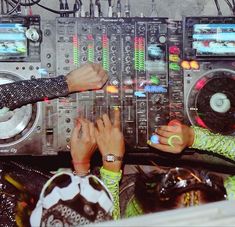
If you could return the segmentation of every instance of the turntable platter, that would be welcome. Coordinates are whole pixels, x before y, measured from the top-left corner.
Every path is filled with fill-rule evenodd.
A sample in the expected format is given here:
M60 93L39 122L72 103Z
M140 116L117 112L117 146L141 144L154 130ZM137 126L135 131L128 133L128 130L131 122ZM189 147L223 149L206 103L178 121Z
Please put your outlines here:
M14 110L6 112L5 114L0 117L0 146L10 145L8 144L10 143L17 143L17 141L27 136L28 131L30 131L36 116L36 105L33 105L30 104L23 106ZM11 83L21 79L20 77L11 73L2 73L4 72L0 73L0 84L2 84Z
M218 133L227 134L233 134L235 130L235 74L231 71L221 69L209 72L200 78L194 85L190 91L187 102L187 113L190 120L192 124L198 125L209 129L214 132Z

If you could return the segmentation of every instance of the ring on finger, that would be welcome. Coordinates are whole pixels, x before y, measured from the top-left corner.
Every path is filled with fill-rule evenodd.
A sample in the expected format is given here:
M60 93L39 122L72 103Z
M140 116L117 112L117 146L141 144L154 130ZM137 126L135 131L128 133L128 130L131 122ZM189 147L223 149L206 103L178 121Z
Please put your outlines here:
M169 137L167 141L168 145L172 147L174 147L174 145L172 141L173 139L177 139L181 142L182 142L182 138L178 135L173 135Z

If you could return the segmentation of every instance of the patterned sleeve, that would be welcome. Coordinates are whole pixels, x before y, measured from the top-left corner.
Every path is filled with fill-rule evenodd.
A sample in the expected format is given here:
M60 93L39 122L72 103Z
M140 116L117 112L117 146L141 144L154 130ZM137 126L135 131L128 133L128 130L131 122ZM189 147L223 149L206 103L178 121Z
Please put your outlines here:
M100 171L101 179L109 190L113 197L114 201L113 219L116 220L120 218L120 213L119 196L119 183L121 179L122 173L122 171L118 172L114 172L107 170L102 167L101 167Z
M0 109L6 107L4 108L14 109L22 106L26 104L33 103L47 99L51 99L56 98L62 96L67 96L69 93L68 86L66 82L65 76L60 76L53 78L42 78L29 80L25 80L17 81L12 83L4 84L0 85Z
M211 133L209 130L200 127L194 126L190 126L193 128L195 135L194 142L192 146L192 148L194 148L202 150L210 151L213 153L219 154L232 160L235 160L235 137L233 136L223 136L225 135Z
M227 196L227 200L233 200L234 202L235 198L235 176L229 176L229 177L225 179L224 184L225 189L226 187Z

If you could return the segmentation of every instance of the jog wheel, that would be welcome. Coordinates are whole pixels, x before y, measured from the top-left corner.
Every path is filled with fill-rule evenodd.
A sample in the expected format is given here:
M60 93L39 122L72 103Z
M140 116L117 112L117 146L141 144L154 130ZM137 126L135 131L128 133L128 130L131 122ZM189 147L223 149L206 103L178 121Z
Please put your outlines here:
M33 125L35 121L37 113L37 105L35 104L33 105L29 104L24 106L23 106L14 110L6 112L3 116L0 117L0 147L4 147L17 144L18 143L22 141L30 134L33 129ZM1 72L0 75L0 84L2 84L11 83L23 79L17 75L14 75L9 73L5 73Z
M216 133L227 134L227 135L235 133L235 72L230 70L224 69L216 69L205 74L198 80L191 89L187 97L187 114L191 124L200 126L208 129Z

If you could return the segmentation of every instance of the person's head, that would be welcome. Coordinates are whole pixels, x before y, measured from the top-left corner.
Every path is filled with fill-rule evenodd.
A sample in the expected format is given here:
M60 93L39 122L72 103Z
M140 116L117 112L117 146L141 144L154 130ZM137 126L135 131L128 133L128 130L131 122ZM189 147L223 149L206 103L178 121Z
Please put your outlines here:
M39 201L30 218L30 222L32 226L79 226L95 222L95 223L111 219L111 214L113 206L112 197L102 182L97 177L90 175L83 177L76 176L71 173L68 173L60 173L52 177L45 185L42 190Z
M208 172L200 171L195 171L183 168L174 168L163 174L160 174L155 172L145 173L141 171L138 175L136 181L135 192L135 196L141 207L145 214L146 213L167 210L176 208L183 207L195 206L200 204L212 202L221 200L225 199L226 195L225 189L223 185L223 179L217 175Z

